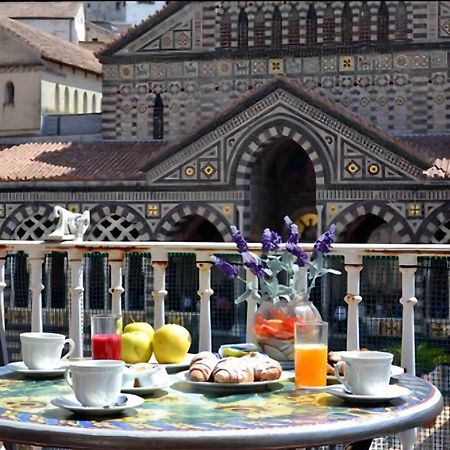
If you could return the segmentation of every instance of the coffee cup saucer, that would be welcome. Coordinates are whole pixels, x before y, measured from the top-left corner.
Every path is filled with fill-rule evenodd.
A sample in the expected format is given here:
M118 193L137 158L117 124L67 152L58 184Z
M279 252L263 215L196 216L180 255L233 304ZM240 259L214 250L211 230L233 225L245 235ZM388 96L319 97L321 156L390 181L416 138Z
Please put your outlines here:
M408 388L394 384L389 385L378 394L372 395L358 395L348 392L342 384L331 386L329 386L328 393L353 403L370 404L378 404L387 402L410 394L411 392Z
M53 405L70 411L74 413L94 416L118 414L126 409L134 408L140 405L144 402L143 398L137 395L131 394L121 394L119 398L120 401L113 405L102 407L90 407L84 406L78 401L73 393L69 394L63 395L54 398L50 401Z
M61 361L57 367L52 369L30 369L25 365L23 361L8 363L6 367L12 371L20 373L27 377L40 378L47 378L54 377L63 376L68 365L67 361Z

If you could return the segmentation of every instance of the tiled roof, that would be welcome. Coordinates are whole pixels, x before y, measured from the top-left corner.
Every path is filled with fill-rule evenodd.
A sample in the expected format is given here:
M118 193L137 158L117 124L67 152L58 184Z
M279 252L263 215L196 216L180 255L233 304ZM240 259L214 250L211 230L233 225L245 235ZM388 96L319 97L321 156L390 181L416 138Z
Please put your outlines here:
M161 9L136 26L131 28L125 33L109 44L96 54L101 61L101 56L110 56L132 41L136 39L167 18L183 7L188 5L190 1L170 1Z
M28 181L32 180L53 181L83 181L106 180L112 181L121 180L134 180L145 179L145 175L140 169L142 165L150 156L154 152L158 152L166 143L162 141L138 142L99 141L90 143L33 143L16 145L0 151L0 181Z
M15 20L0 15L0 28L12 36L38 52L43 59L71 66L99 74L102 74L102 67L93 53L77 45L40 31Z
M307 103L367 136L379 144L384 146L400 156L404 157L424 170L429 167L433 159L423 154L400 140L389 135L372 123L353 113L343 106L313 90L307 88L296 80L279 76L271 79L255 89L250 90L236 99L226 104L214 117L203 122L187 137L171 144L157 155L153 156L142 170L148 170L153 166L159 163L213 130L253 104L278 89L282 89L295 95Z
M419 151L427 155L431 158L435 158L450 157L450 134L441 134L428 133L424 134L419 134L399 135L396 137L407 145L415 148Z
M10 18L40 18L69 19L74 18L82 6L82 2L72 2L56 1L54 2L0 2L0 15L4 15Z

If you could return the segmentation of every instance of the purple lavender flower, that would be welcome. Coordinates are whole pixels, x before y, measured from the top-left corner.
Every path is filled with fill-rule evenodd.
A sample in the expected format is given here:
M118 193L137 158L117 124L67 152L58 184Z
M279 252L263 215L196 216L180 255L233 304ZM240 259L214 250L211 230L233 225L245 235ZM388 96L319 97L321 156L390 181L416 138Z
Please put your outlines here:
M212 261L219 270L226 276L230 278L234 278L238 276L239 274L239 269L235 266L220 258L212 255L211 259Z
M268 228L267 228L263 230L262 241L262 252L267 255L270 251L274 251L278 250L279 246L282 242L282 240L279 234L274 231L272 231Z
M287 228L287 236L286 243L290 243L297 244L299 240L300 235L299 237L298 226L294 223L293 223L289 216L285 216L284 219L285 224Z
M268 274L267 273L260 260L249 252L243 252L242 255L241 255L245 266L250 269L252 273L259 277L263 277Z
M232 237L237 246L238 249L240 253L243 253L248 251L248 246L247 242L242 235L239 229L235 226L230 226Z
M286 250L294 256L296 257L296 259L294 263L300 267L305 267L308 257L307 255L302 248L297 245L287 241L286 246Z
M313 260L317 257L319 253L325 254L330 251L335 237L336 227L333 223L328 230L319 237L314 245L313 251L312 253L311 260Z

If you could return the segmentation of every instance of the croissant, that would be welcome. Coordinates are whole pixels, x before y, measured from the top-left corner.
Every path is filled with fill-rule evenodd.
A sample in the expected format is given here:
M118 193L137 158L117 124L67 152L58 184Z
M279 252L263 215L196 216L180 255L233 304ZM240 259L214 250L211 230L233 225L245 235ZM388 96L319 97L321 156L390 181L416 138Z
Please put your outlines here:
M235 383L254 382L254 371L252 366L243 358L228 357L219 361L213 371L212 375L215 382L222 383Z
M280 378L282 371L280 363L272 358L264 354L256 352L252 352L247 355L241 358L247 360L253 368L255 381L263 381L276 380Z
M199 353L192 359L189 370L190 379L193 381L207 381L209 380L214 369L219 360L212 352L205 351Z

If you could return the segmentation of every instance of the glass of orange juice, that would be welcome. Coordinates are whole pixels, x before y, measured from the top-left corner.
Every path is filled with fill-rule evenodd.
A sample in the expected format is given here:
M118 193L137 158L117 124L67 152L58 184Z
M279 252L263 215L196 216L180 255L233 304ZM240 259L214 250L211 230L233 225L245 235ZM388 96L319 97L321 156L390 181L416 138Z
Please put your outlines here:
M316 387L326 386L327 380L328 333L328 322L303 322L297 321L295 327L295 384L297 388Z

